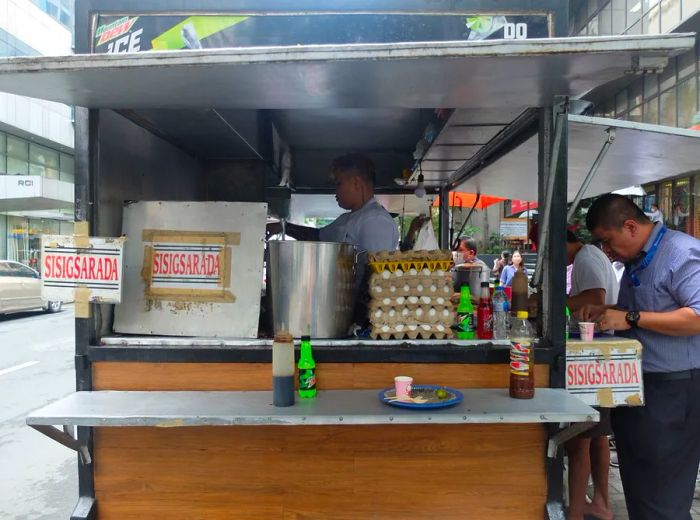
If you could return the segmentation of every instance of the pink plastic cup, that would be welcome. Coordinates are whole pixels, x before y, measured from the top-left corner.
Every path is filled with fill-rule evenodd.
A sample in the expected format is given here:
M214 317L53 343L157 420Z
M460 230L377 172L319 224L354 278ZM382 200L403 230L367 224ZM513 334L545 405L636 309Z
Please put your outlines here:
M581 339L583 341L592 341L594 337L594 333L595 323L591 322L579 322L579 327Z
M402 400L408 400L410 397L411 389L413 378L408 376L396 376L394 379L395 383L395 387L396 395L397 399Z

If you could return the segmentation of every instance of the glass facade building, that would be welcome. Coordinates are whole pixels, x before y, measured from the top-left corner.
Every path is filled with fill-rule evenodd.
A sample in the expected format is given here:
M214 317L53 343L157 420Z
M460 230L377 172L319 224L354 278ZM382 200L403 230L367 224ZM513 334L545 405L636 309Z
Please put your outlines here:
M694 49L672 59L661 74L642 76L595 106L595 115L605 117L685 128L698 124L700 117L700 39ZM684 22L692 19L698 21L690 31L700 32L700 0L590 0L578 5L572 14L570 25L572 36L623 34L657 34L673 32ZM637 203L649 212L652 204L657 204L663 213L665 222L669 227L680 230L700 238L700 164L697 171L689 172L681 177L665 179L657 183L643 186L646 195L635 198Z
M74 183L74 158L66 147L55 144L46 136L36 135L33 139L26 129L13 133L12 128L18 128L11 123L3 120L8 131L0 131L0 177L8 175L36 176L70 183ZM11 259L38 269L40 250L40 238L42 234L73 234L72 211L36 211L29 205L20 211L5 211L0 208L0 259ZM36 48L21 39L27 37L27 27L22 33L18 24L26 19L26 12L20 3L7 6L5 25L0 27L0 56L36 56L42 54ZM35 5L72 32L74 7L74 0L32 0ZM36 30L47 25L56 25L56 30L66 31L50 20L37 21ZM40 118L45 119L46 114L38 113Z

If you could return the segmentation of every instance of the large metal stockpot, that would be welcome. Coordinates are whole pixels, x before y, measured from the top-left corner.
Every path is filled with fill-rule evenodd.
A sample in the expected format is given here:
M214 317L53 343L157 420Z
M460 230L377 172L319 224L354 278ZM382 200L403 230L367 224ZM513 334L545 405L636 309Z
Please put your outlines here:
M269 248L268 275L271 307L274 330L287 329L296 337L307 334L315 338L340 338L348 336L352 323L354 304L354 293L355 251L353 245L344 243L293 241L271 241L267 243Z

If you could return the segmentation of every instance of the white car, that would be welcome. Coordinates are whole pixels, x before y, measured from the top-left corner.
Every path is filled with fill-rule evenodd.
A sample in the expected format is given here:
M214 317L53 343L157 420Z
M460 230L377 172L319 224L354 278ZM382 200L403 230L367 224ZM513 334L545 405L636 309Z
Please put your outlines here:
M5 260L0 260L0 314L40 309L50 313L60 312L63 302L43 301L41 294L41 285L40 274L35 270L21 263Z

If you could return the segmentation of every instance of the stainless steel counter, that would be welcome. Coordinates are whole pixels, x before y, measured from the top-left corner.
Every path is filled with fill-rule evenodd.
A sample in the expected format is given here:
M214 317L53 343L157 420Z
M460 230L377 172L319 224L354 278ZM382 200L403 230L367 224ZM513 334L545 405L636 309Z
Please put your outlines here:
M463 389L464 401L454 407L425 410L408 410L388 406L379 401L378 390L342 390L320 391L315 399L298 400L294 406L282 408L272 406L272 394L268 391L181 392L151 391L107 391L77 392L32 413L27 418L28 425L110 426L144 426L167 427L177 426L246 425L344 425L413 424L597 422L599 413L562 389L537 388L534 400L511 400L506 389Z
M558 446L577 433L591 427L599 418L599 413L562 389L537 388L534 400L511 400L506 389L461 389L464 395L463 402L448 408L424 410L409 410L391 407L380 402L377 390L338 390L320 391L315 399L299 400L293 407L279 408L272 405L272 393L268 391L179 392L155 391L107 391L77 392L33 412L26 419L27 424L60 443L79 452L86 463L92 462L87 445L80 443L72 434L72 427L168 427L281 425L286 426L325 425L487 424L510 423L575 423L550 439L548 453L553 458Z

